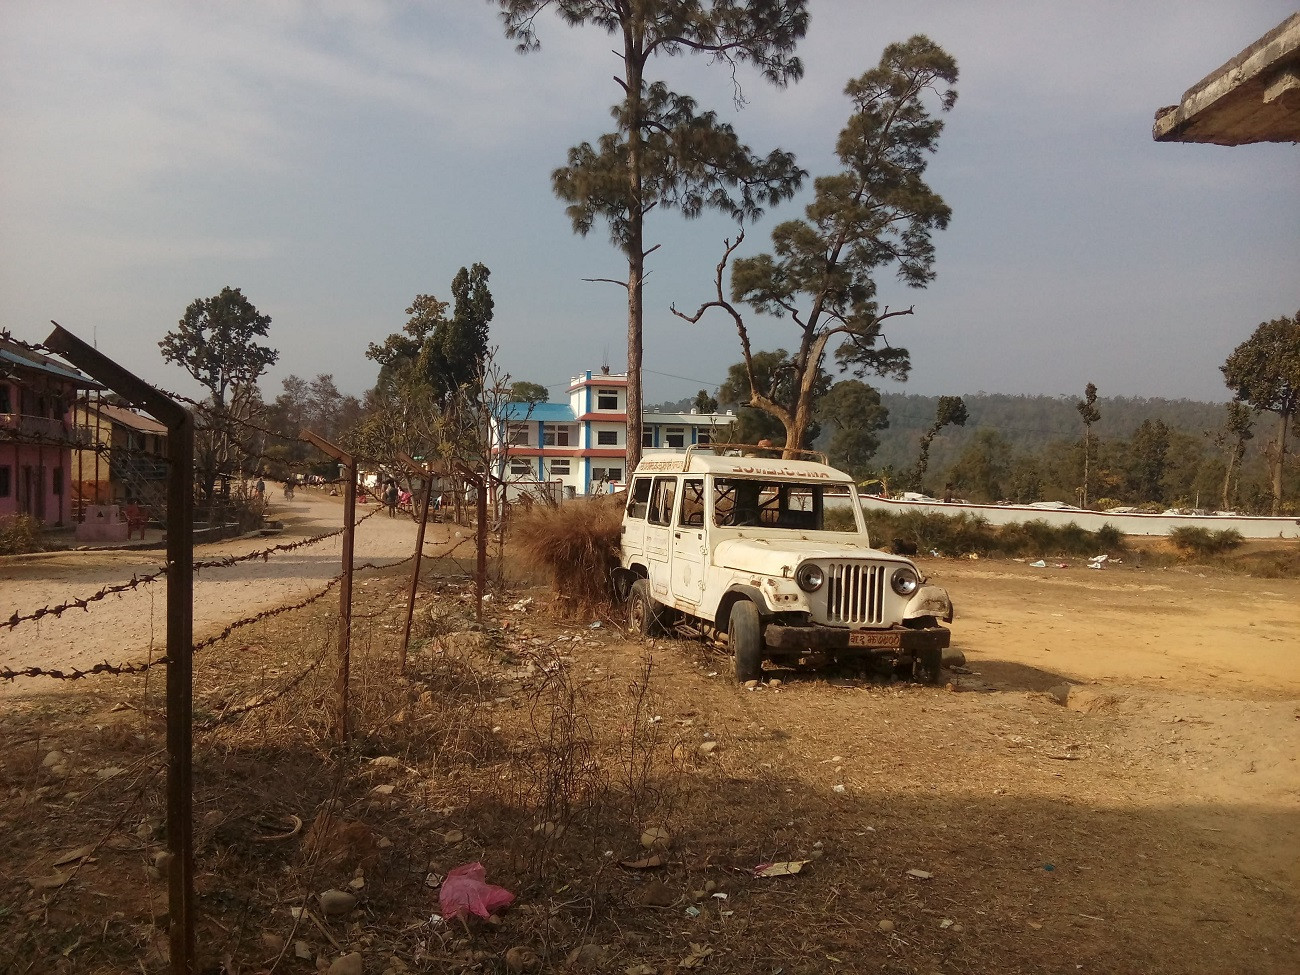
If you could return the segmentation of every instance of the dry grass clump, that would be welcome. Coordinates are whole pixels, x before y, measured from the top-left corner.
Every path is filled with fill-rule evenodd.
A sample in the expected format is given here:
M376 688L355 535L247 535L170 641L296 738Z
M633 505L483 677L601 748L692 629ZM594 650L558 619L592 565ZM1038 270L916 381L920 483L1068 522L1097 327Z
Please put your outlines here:
M40 525L35 519L26 514L0 517L0 555L21 554L38 551L40 547L39 541Z
M619 536L622 512L620 506L606 498L570 500L557 507L535 506L516 520L511 528L518 553L536 568L549 570L555 590L568 610L573 612L606 606L613 598L612 571L618 564Z

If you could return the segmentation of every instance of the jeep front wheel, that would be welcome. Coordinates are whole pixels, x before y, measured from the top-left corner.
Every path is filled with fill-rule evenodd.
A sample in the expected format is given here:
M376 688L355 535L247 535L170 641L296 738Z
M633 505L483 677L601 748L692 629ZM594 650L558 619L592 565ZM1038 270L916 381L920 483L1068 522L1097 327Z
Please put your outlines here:
M760 616L755 604L742 598L731 607L728 628L728 645L734 656L735 677L739 683L761 679L764 650Z
M648 579L640 578L633 583L628 598L628 628L630 632L642 637L650 637L662 635L664 629L662 616L663 608L652 596Z

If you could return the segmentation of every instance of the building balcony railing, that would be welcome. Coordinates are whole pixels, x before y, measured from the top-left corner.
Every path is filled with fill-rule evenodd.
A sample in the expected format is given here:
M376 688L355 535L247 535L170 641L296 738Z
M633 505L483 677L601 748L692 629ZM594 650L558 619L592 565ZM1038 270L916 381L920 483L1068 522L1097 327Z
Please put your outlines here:
M37 417L18 414L0 414L0 430L11 432L19 437L25 437L37 440L53 440L62 441L70 439L67 435L62 418Z

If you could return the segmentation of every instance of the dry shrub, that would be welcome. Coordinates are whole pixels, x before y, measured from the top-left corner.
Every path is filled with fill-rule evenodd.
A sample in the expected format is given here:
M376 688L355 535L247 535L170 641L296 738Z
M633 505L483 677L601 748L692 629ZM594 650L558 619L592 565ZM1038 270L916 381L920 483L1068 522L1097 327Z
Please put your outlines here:
M618 502L604 497L592 499L574 499L556 507L537 505L518 517L511 527L519 554L535 567L549 570L555 590L570 612L595 609L609 604L613 599L612 571L617 566L622 510Z
M40 523L28 515L21 514L0 518L0 555L22 554L40 550Z

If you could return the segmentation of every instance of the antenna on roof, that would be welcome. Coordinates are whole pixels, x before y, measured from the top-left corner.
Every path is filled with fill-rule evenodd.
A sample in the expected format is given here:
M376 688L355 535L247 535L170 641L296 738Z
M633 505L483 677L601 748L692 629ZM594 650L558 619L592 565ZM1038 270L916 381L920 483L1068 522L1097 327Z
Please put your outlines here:
M603 353L603 358L601 368L601 374L606 376L610 374L611 369L608 356L608 346L606 346Z

